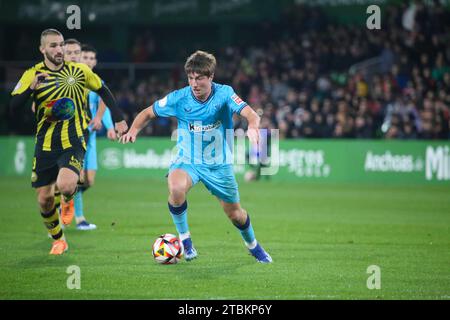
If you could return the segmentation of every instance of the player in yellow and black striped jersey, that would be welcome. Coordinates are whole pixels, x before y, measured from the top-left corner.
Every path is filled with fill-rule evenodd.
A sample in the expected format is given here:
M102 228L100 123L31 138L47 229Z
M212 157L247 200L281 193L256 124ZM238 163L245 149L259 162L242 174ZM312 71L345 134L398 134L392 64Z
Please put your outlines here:
M35 65L24 73L12 93L11 106L13 110L18 106L24 103L32 96L36 106L36 116L37 126L35 152L32 173L32 185L36 190L39 205L44 222L54 240L50 254L62 254L67 250L68 246L59 223L59 218L54 206L54 190L55 182L63 196L68 201L73 197L77 190L77 184L86 149L86 144L88 120L84 108L86 101L86 90L96 91L110 109L118 136L122 135L128 129L122 113L116 106L114 98L107 87L96 74L92 72L88 66L78 63L64 62L64 39L61 33L53 28L42 31L40 49L44 57L44 61Z
M75 146L80 146L84 149L86 149L85 133L90 119L88 118L84 108L86 101L86 95L85 88L98 92L102 85L100 78L94 73L85 64L69 62L64 62L59 70L50 70L42 61L26 71L20 80L18 85L12 94L14 95L23 93L30 85L37 74L49 74L34 91L32 95L36 106L36 119L37 123L36 142L36 150L38 154L41 151L60 151ZM66 120L57 121L49 110L56 102L63 98L68 98L72 100L75 107L73 116Z

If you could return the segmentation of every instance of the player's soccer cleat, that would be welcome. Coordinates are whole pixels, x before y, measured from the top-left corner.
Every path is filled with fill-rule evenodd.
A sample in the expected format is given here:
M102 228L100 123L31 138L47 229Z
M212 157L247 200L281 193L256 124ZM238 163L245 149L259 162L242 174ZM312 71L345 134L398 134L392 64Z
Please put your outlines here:
M191 238L187 238L183 240L182 243L184 250L184 254L186 261L190 261L196 258L198 254L197 253L196 249L193 246Z
M62 201L61 202L61 218L62 224L67 226L71 224L74 216L75 210L74 205L74 201L73 199L68 202Z
M255 257L258 262L263 263L270 263L272 262L272 258L271 257L258 243L255 248L251 249L249 249L250 253Z
M77 224L76 229L79 230L87 231L88 230L93 230L97 229L97 226L88 222L85 220L84 220Z
M68 249L68 245L66 241L62 239L61 239L53 242L51 250L49 254L54 255L60 255L67 251Z

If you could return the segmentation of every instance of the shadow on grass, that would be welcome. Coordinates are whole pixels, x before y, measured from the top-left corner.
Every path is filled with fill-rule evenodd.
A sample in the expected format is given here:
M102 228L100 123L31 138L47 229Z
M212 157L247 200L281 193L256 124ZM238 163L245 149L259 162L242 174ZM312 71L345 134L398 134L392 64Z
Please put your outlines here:
M173 269L177 272L177 276L185 280L207 281L212 280L218 280L242 275L250 270L259 271L256 269L266 269L270 265L263 265L255 261L253 257L244 255L238 259L234 258L231 258L225 261L224 259L217 259L217 256L210 257L203 255L198 258L188 262L184 260L177 265L168 267Z
M15 268L21 268L19 269L28 268L53 267L59 267L64 266L66 267L72 264L76 264L74 257L70 257L69 252L59 256L50 255L49 253L51 246L51 241L46 241L45 240L38 242L34 242L25 249L32 254L25 257L17 259L8 266Z

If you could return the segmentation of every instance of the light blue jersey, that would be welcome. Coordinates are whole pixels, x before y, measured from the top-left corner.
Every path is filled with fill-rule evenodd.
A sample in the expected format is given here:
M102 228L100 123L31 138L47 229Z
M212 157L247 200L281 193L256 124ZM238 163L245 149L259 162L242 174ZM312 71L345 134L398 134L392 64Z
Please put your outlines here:
M89 138L85 157L84 166L84 170L97 170L98 166L97 162L96 141L96 131L92 129L90 125L89 130ZM90 91L88 95L88 104L92 119L96 116L98 108L100 101L100 97L94 91ZM110 111L107 107L102 118L102 122L104 126L107 130L114 128L113 122Z
M208 99L204 102L197 100L189 86L172 92L162 99L155 102L153 110L156 116L163 117L176 117L178 121L177 140L178 153L176 158L171 165L169 171L180 169L184 170L190 175L193 185L201 180L209 190L223 201L232 203L239 202L239 195L236 181L233 173L231 147L234 140L232 119L233 113L240 114L243 108L247 106L246 102L242 101L230 86L212 83L212 91ZM229 132L227 137L227 129Z
M160 117L176 117L178 121L177 139L178 155L177 162L189 163L197 165L216 165L231 164L230 153L231 142L235 139L232 135L233 125L232 119L233 113L240 114L241 110L248 104L241 100L230 86L212 83L212 91L209 97L206 101L202 102L197 99L189 86L171 93L162 99L154 102L154 113ZM227 129L229 134L227 139Z

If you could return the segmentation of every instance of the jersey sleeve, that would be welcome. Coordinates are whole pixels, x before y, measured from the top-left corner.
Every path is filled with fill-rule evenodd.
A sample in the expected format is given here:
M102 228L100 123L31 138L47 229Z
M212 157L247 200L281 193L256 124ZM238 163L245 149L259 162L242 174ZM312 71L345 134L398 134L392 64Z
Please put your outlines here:
M105 107L105 111L102 118L102 122L106 130L112 129L114 128L114 124L112 118L111 112L109 108L106 105ZM100 103L103 103L99 95L94 92L90 91L93 95L93 102L96 107L97 107L96 111L98 112L98 109L100 105ZM105 81L101 80L102 85L105 83L103 82Z
M83 71L85 75L85 81L86 81L85 85L87 89L94 91L98 91L102 86L102 81L99 76L95 73L86 65L80 63L78 65Z
M178 91L175 91L170 93L163 98L159 100L157 100L154 104L153 110L156 116L161 117L169 117L176 116L176 113L177 105L180 99Z
M15 87L11 94L12 96L16 95L21 94L27 90L30 86L34 79L36 74L36 70L33 68L31 68L24 72L24 73Z
M243 108L247 106L248 104L239 97L234 91L232 87L228 86L226 86L226 102L231 111L239 115Z

